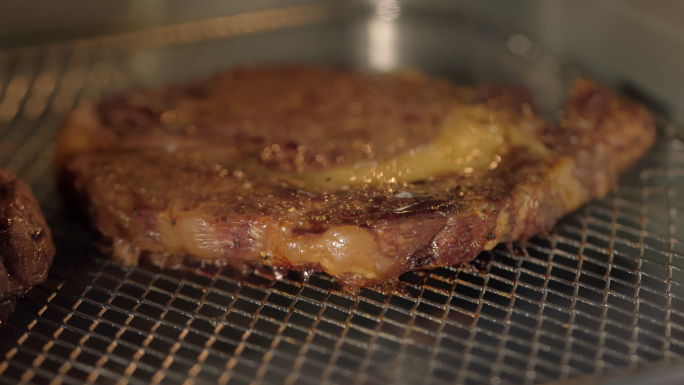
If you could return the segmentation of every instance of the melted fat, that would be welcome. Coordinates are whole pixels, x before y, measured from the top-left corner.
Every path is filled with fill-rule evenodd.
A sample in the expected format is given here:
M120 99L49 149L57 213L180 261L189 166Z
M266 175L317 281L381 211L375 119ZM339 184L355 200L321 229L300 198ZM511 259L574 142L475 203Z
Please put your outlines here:
M370 279L383 274L393 266L393 261L381 254L379 247L372 234L365 230L356 226L340 226L328 230L320 236L310 237L305 236L293 237L279 244L274 251L277 255L285 258L293 264L307 264L320 265L323 270L334 276L340 276L346 274L360 275Z
M444 120L439 134L429 143L410 149L382 163L366 162L344 167L339 167L324 171L285 175L285 179L296 187L312 190L332 191L343 188L389 183L413 182L450 172L461 174L468 174L497 167L505 148L514 143L528 147L532 150L543 153L548 151L542 143L530 135L523 132L519 126L509 123L503 112L492 110L483 105L475 106L459 106Z

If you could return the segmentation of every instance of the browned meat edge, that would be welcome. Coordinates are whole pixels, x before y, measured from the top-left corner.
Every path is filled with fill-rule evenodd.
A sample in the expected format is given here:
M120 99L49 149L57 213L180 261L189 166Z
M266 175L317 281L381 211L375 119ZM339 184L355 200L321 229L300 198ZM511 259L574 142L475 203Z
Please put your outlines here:
M29 288L45 281L55 253L55 249L50 232L39 206L29 186L4 170L0 170L0 302L13 301L20 296Z

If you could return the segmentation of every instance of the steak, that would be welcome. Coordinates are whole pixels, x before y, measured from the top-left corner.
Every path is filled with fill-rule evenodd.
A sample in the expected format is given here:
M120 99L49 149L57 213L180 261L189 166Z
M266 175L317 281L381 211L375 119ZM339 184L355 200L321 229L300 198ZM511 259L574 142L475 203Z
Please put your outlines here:
M5 319L8 312L12 309L17 298L32 286L36 285L45 281L55 253L55 248L52 242L51 234L38 204L29 186L4 170L0 170L0 319Z
M254 264L293 270L311 269L328 273L344 286L355 287L380 284L410 270L464 263L501 242L519 241L549 230L559 218L615 187L620 174L632 166L652 146L656 134L654 120L645 108L585 79L577 80L558 123L549 123L533 111L531 92L517 87L498 85L460 86L416 72L368 74L327 67L277 66L231 69L205 81L159 89L131 91L95 105L83 104L70 114L59 137L55 160L62 192L88 214L118 261L135 266L142 258L164 267L196 262L239 265Z

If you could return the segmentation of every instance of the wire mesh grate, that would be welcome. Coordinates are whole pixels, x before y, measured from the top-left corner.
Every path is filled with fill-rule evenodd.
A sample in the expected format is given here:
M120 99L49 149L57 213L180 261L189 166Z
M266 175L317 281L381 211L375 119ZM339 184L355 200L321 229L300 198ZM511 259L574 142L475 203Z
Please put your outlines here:
M622 180L620 190L563 219L549 236L509 247L501 245L469 265L403 274L401 290L364 289L355 295L336 291L329 277L315 274L305 279L294 273L275 279L271 271L236 272L231 269L195 269L162 271L154 266L124 267L105 259L91 246L92 234L63 208L53 186L51 163L55 136L64 114L82 100L94 101L110 93L140 85L161 84L205 75L236 61L298 59L302 52L285 52L283 57L240 56L250 45L276 46L284 35L301 40L307 35L296 28L276 35L250 33L300 24L337 36L337 27L307 26L323 17L321 8L303 6L162 28L133 34L0 53L0 165L31 183L54 231L59 252L47 282L30 290L0 333L0 383L67 384L93 383L104 384L215 384L371 384L390 383L425 384L535 384L593 374L611 373L652 363L678 363L684 354L684 244L677 234L683 223L679 212L684 206L684 146L674 126L665 124L653 152ZM317 40L306 43L324 51L329 44Z

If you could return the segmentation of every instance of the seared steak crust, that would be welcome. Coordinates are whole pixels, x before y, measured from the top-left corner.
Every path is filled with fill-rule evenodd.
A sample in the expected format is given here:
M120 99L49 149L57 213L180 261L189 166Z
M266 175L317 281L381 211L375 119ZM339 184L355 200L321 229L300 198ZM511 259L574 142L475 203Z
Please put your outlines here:
M28 185L1 169L0 172L0 307L5 308L5 302L14 300L25 292L30 287L43 282L46 278L55 252L55 248L52 242L51 233L46 223L38 203Z
M532 112L530 92L513 87L491 86L460 87L416 73L367 76L339 69L296 67L234 69L203 82L157 90L132 92L93 106L83 105L70 115L59 138L56 162L63 191L80 204L114 249L114 257L134 265L141 256L166 266L199 259L231 264L257 263L286 268L323 270L350 287L381 283L408 270L463 263L501 242L519 241L549 229L560 217L593 198L601 197L616 185L617 178L651 147L655 137L654 120L644 108L586 80L578 80L559 123L552 125ZM404 152L418 151L439 138L441 126L451 112L482 107L506 125L518 126L540 150L518 142L501 149L490 167L448 170L422 179L335 186L305 182L332 170L391 161Z

